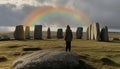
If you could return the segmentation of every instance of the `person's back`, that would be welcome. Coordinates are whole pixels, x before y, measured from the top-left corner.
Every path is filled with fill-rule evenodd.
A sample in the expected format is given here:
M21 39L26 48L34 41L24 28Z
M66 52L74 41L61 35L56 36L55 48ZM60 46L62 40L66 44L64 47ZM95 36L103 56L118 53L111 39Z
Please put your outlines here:
M72 30L71 30L69 25L67 25L67 28L65 34L66 47L66 52L69 48L69 52L71 49L71 42L73 37L72 32Z
M70 29L66 29L66 31L65 40L70 42L71 40L72 42L72 31Z

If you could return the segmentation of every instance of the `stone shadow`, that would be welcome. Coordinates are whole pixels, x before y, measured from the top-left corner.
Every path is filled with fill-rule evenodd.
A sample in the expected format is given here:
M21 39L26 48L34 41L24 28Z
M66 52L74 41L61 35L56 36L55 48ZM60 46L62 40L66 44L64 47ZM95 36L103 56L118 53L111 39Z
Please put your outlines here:
M120 64L117 63L113 61L108 58L102 58L101 61L102 61L104 65L115 66L116 67L120 67Z

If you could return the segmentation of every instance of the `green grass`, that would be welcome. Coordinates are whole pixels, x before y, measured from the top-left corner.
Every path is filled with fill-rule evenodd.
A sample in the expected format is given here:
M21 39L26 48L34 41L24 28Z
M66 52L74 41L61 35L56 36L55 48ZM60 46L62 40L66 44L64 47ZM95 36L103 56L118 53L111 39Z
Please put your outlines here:
M44 50L60 50L64 51L65 49L65 41L62 39L52 39L48 40L47 39L43 40L33 40L19 41L15 40L9 41L0 41L0 56L6 56L8 60L4 62L0 62L0 69L10 69L10 68L12 69L12 65L13 61L21 57L26 54L32 53L34 51L27 51L29 52L23 51L22 52L22 48L28 46L39 47ZM120 64L120 43L118 42L99 42L95 41L83 40L85 39L81 40L75 39L72 42L72 52L74 52L80 55L82 54L83 55L90 55L90 57L95 58L108 57L117 63Z

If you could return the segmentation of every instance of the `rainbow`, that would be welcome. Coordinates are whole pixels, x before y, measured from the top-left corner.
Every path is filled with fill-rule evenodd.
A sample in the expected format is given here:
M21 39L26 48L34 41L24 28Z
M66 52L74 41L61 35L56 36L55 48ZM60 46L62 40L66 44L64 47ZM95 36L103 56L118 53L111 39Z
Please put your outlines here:
M74 11L69 9L63 8L54 8L51 7L47 8L43 8L45 9L37 8L30 13L24 20L23 24L26 26L32 26L38 23L40 23L40 21L41 21L48 17L55 16L60 16L61 15L68 18L73 20L77 22L74 23L79 23L85 26L89 24L89 22L85 16L80 12Z

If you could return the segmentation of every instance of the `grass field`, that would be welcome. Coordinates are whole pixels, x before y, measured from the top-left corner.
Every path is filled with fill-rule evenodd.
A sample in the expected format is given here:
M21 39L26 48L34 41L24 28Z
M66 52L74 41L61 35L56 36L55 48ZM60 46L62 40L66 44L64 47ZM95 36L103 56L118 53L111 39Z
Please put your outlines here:
M12 66L13 61L23 56L24 55L32 53L34 51L23 51L23 48L28 46L33 47L39 47L43 50L60 50L64 51L65 49L65 43L64 39L59 39L53 38L55 39L51 39L37 40L29 40L19 41L15 40L7 41L0 41L0 57L4 57L3 56L7 58L7 60L5 61L0 62L0 69L13 69ZM72 44L72 50L71 52L79 54L79 55L88 56L91 58L95 59L99 59L103 57L105 57L109 58L109 59L114 61L117 65L113 65L112 67L109 66L108 68L106 67L101 69L104 69L120 69L120 41L116 41L104 42L91 41L87 40L85 38L83 39L73 39ZM94 66L96 63L87 62L90 64ZM114 35L110 35L111 39L113 36ZM98 68L96 69L100 69L102 68ZM97 67L96 65L95 67ZM119 35L118 36L119 38Z

